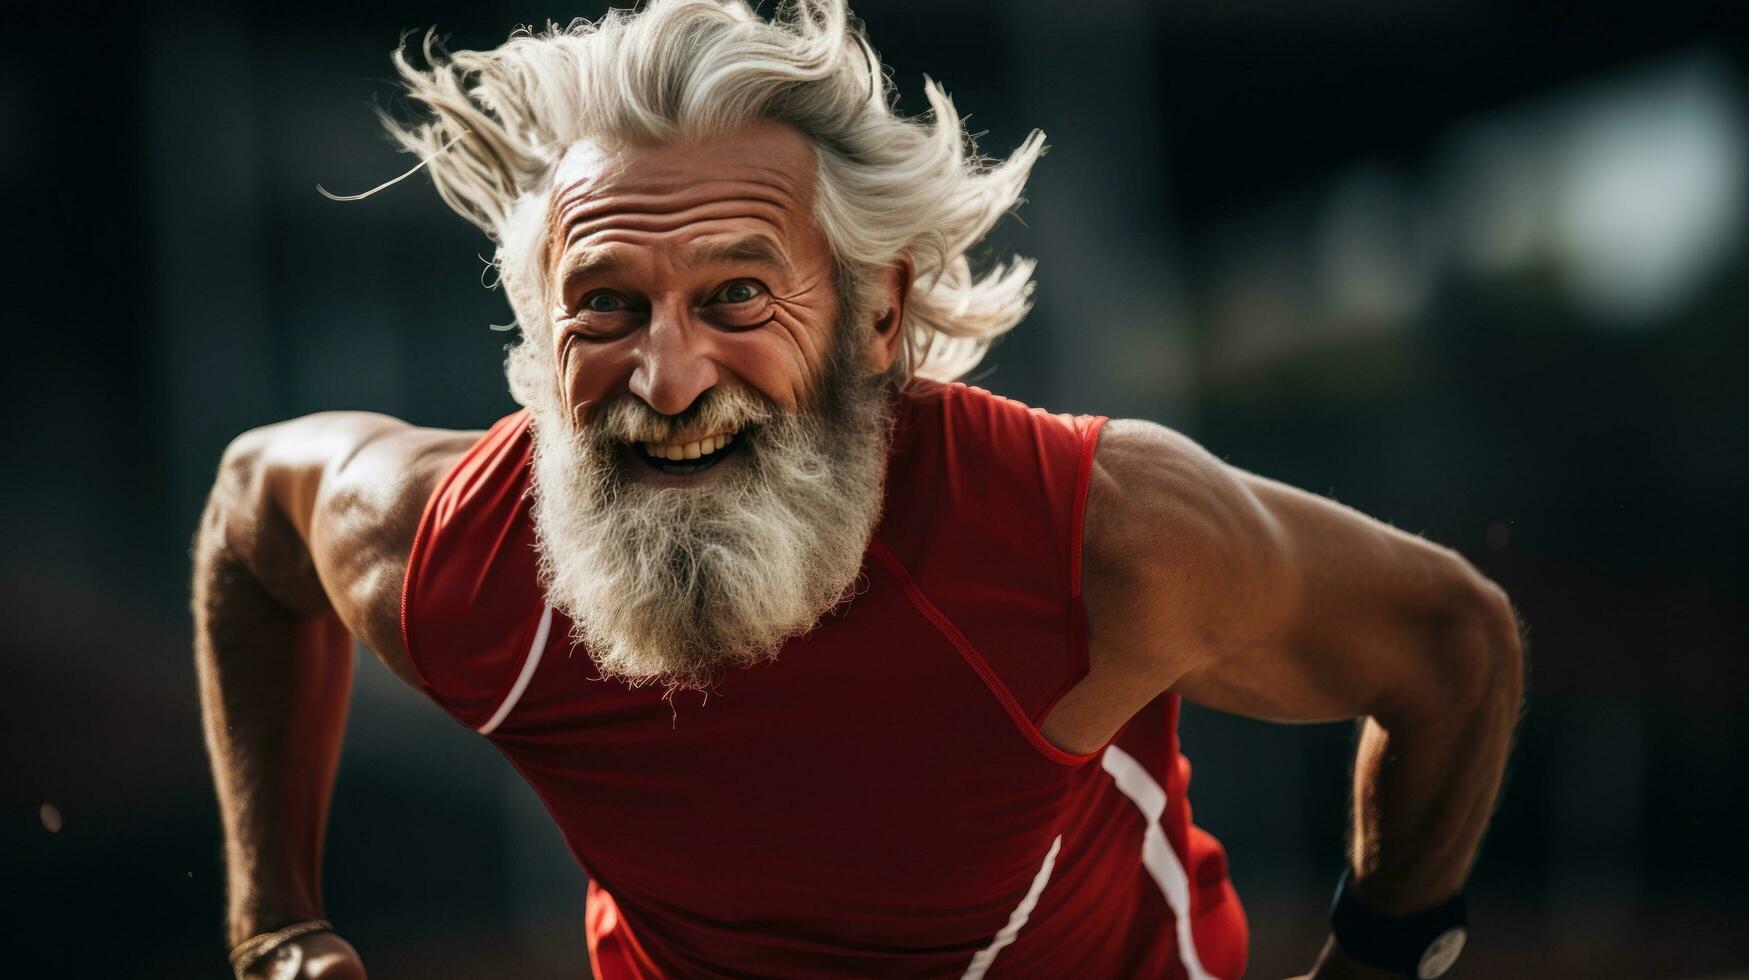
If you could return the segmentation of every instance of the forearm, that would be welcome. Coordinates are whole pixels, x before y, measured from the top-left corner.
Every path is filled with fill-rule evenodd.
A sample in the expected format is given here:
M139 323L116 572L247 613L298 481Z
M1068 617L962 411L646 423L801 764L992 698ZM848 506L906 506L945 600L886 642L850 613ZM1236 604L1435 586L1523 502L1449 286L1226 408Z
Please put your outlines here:
M1508 611L1505 623L1485 623L1461 630L1447 662L1472 664L1475 672L1463 683L1438 685L1413 709L1365 719L1354 771L1351 859L1355 892L1365 905L1382 915L1406 915L1440 904L1461 890L1496 802L1520 709L1522 668L1516 630Z
M320 872L323 835L345 722L353 663L351 639L332 611L307 616L291 612L275 600L214 531L211 511L197 544L194 602L197 667L205 733L223 823L229 892L228 933L233 944L255 933L321 915Z

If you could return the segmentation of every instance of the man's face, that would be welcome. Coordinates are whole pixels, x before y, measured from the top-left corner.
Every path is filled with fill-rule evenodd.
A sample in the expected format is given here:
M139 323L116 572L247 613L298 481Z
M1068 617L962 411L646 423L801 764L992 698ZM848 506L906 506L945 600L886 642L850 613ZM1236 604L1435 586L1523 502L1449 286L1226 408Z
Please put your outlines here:
M890 392L879 376L882 328L836 301L829 250L811 215L813 153L802 137L785 127L765 124L720 140L607 154L586 143L572 149L559 167L553 219L554 348L524 348L512 357L547 355L558 384L534 399L534 518L546 599L574 621L573 639L584 645L604 677L706 688L725 666L746 666L773 656L786 640L812 627L853 582L881 507ZM885 322L899 322L896 302Z
M739 389L782 411L797 411L815 394L832 348L838 316L829 246L812 217L815 157L808 141L788 126L764 122L723 138L609 152L592 143L577 144L563 158L555 181L549 250L559 388L571 420L582 425L619 398L635 398L660 416L678 416L713 389ZM667 441L622 446L637 480L683 485L702 480L716 463L736 454L735 433L682 425Z

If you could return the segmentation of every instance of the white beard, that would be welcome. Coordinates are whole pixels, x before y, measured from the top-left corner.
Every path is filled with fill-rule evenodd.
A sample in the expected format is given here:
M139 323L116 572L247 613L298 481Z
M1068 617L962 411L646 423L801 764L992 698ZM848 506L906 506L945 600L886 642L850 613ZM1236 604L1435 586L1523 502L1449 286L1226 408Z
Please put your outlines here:
M533 511L541 577L550 604L573 620L572 641L585 647L602 675L635 686L657 681L670 689L708 690L724 667L746 667L774 658L785 641L808 631L852 586L880 512L890 423L889 387L879 379L850 368L846 331L840 328L840 344L809 408L785 413L742 388L714 388L680 416L662 416L631 395L603 407L577 432L550 382L529 400L534 438ZM625 455L628 442L666 442L679 433L741 428L740 445L696 487L657 486L632 480L628 467L645 465ZM539 355L523 343L512 354L512 377L533 373L516 359Z

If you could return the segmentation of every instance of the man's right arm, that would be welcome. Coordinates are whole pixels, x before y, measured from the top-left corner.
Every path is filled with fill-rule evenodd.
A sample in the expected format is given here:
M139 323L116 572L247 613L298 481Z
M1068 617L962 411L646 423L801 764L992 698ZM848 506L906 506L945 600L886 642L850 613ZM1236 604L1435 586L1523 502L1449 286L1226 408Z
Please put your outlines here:
M388 417L361 413L324 413L249 431L228 448L195 538L193 596L196 656L205 731L225 833L229 903L226 925L231 946L262 932L322 916L320 873L323 834L344 728L352 670L352 636L358 636L398 677L415 682L399 630L400 585L420 514L436 481L474 440L474 434L418 429ZM307 958L301 977L362 978L355 953L338 937L321 933L297 941Z

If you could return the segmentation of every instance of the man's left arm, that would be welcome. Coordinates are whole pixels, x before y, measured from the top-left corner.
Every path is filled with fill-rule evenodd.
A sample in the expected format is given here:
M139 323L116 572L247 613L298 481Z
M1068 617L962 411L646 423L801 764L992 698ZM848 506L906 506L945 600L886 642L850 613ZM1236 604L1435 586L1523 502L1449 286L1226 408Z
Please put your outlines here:
M1455 553L1324 499L1227 466L1175 432L1148 423L1113 422L1099 444L1088 515L1086 593L1094 663L1139 685L1138 697L1163 689L1216 709L1282 723L1364 718L1353 782L1353 832L1349 857L1353 893L1365 908L1382 917L1402 917L1442 905L1461 890L1496 800L1520 709L1523 664L1516 618L1504 593ZM1331 942L1313 971L1315 977L1387 977L1356 962Z

